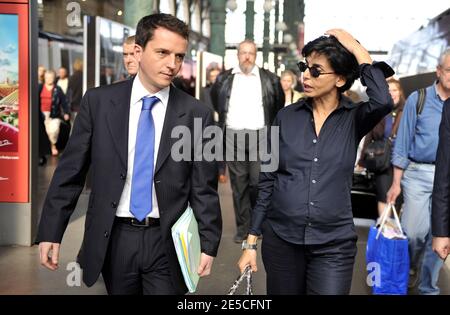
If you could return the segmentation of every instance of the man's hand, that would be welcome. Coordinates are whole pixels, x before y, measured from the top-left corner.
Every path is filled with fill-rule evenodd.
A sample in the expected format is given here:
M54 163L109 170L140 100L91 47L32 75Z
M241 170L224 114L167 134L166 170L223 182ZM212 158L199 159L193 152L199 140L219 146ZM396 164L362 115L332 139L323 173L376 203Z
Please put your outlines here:
M393 173L393 178L391 186L386 195L386 202L388 203L395 204L396 202L397 197L400 195L401 191L401 180L403 176L404 170L396 166L394 166Z
M212 265L214 259L215 258L204 253L201 253L200 263L198 269L197 273L198 273L201 278L210 274Z
M397 197L400 195L401 191L401 186L398 184L393 183L386 195L386 199L387 203L395 204Z
M59 253L60 243L42 242L39 245L40 259L41 265L42 265L51 270L56 270L58 267Z
M445 260L448 255L449 255L450 245L450 238L448 237L433 237L432 243L432 247L433 251L435 251L441 259Z

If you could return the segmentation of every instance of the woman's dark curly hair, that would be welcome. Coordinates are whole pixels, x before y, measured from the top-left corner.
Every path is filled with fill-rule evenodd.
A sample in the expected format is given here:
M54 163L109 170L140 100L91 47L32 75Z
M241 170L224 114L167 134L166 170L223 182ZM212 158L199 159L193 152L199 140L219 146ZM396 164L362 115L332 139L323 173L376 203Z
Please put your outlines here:
M353 84L355 80L359 78L359 65L354 55L347 50L334 36L322 36L307 43L302 50L302 54L305 58L314 53L325 56L328 60L332 68L335 73L342 76L346 79L346 83L342 87L338 87L338 91L341 93L349 89Z

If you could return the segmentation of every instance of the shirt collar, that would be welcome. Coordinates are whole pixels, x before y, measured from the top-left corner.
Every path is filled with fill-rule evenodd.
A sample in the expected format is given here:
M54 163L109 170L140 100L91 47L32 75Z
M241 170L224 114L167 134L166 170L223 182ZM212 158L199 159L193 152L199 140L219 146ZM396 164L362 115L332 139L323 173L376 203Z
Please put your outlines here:
M163 106L166 107L168 102L170 89L170 85L164 88L156 93L153 94L148 91L143 85L139 74L134 77L135 78L133 82L131 97L131 105L134 105L139 103L143 97L150 96L154 96L158 97Z
M437 80L434 85L434 88L432 89L433 93L433 96L440 101L443 102L444 100L443 101L438 93L437 86L439 83Z
M355 105L349 98L343 95L342 94L337 109L342 108L351 109L356 106ZM301 109L301 108L305 107L312 111L312 98L308 97L300 99L298 105L297 110Z
M256 75L254 76L259 76L259 67L255 65L254 66L249 74ZM240 68L239 66L234 68L233 67L232 74L244 74Z

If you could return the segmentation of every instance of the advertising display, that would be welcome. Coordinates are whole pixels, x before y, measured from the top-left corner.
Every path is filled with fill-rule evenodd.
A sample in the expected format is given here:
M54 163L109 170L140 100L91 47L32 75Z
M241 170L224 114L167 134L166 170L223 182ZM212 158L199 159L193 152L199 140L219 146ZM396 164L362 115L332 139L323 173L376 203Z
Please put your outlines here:
M19 3L15 4L0 4L0 29L5 31L0 32L0 202L13 202L24 203L28 202L29 180L29 88L28 72L29 64L28 41L28 5Z

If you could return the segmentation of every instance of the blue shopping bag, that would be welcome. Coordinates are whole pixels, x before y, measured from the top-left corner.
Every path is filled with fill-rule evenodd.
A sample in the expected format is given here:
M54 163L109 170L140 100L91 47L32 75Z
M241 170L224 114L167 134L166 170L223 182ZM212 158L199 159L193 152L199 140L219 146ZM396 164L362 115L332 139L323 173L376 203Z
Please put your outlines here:
M372 226L369 231L366 254L366 261L368 265L368 270L371 276L375 278L371 283L373 294L382 294L403 295L407 294L409 275L409 264L408 242L407 238L388 238L383 235L383 229L390 210L386 209L382 216L382 223L378 226ZM395 221L404 236L394 207L394 213Z

